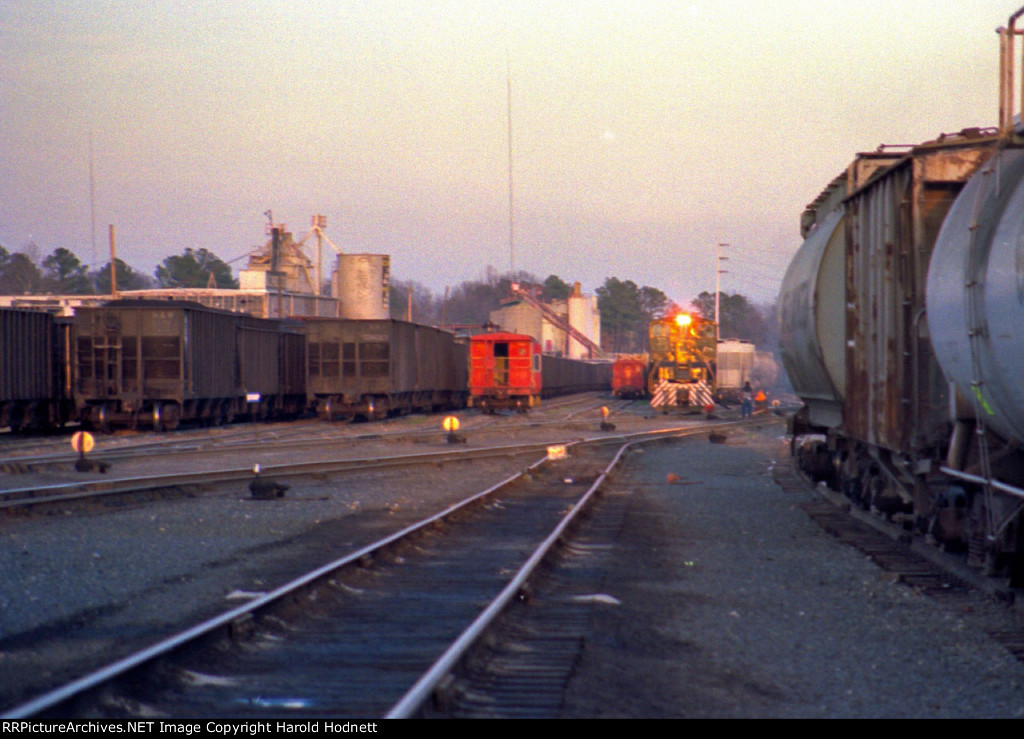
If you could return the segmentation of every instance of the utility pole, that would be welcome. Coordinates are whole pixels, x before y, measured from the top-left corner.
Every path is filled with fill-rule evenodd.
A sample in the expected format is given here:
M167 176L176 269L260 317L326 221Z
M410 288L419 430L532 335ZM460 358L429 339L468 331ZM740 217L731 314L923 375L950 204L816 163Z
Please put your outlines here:
M720 339L720 289L721 275L729 273L722 269L722 262L727 261L729 257L721 255L721 249L730 246L728 243L718 243L716 249L716 265L715 306L716 340L716 344Z

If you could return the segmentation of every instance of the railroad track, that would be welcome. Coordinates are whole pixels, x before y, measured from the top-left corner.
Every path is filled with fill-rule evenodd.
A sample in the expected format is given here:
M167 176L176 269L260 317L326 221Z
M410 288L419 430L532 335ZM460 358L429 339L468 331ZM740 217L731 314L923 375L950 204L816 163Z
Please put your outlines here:
M686 436L705 437L708 428L574 444L568 460L544 462L444 511L322 567L234 609L37 698L9 709L5 717L188 715L290 716L309 715L410 715L432 710L424 703L436 695L465 709L463 681L453 678L504 608L525 602L531 591L530 574L569 534L570 516L579 516L604 481L612 459L620 459L627 444ZM516 703L521 711L551 702L543 679L531 693L524 684ZM551 636L563 644L559 670L572 668L565 660L566 628L560 627ZM567 544L562 551L592 553L594 545L585 541ZM331 654L329 671L317 673L315 654ZM339 676L339 663L363 670L362 677ZM398 686L410 690L419 676L418 687L403 699ZM366 685L372 686L357 700L337 696L353 696ZM415 634L414 638L386 639L388 635ZM381 631L366 631L373 624L388 625Z
M824 530L834 536L841 542L862 552L896 581L933 599L944 607L959 613L977 613L985 616L984 629L993 640L1000 644L1020 660L1024 661L1024 619L1016 593L1001 582L987 577L927 543L915 539L907 532L875 515L855 509L845 499L830 492L819 491L814 499L800 503L800 507ZM775 481L787 492L807 492L815 489L814 485L796 471L791 459L778 464L774 469Z
M417 428L390 428L404 419L392 419L364 424L327 424L321 421L266 424L247 424L238 428L184 430L167 435L153 434L136 434L105 440L104 449L90 456L111 465L157 457L163 459L180 455L219 454L229 451L238 453L262 451L272 444L275 450L302 449L336 446L339 442L384 441L411 441L441 436L440 421L443 414L423 419L429 426ZM592 392L581 396L545 404L540 414L512 414L508 417L485 416L473 411L460 413L463 431L483 434L506 433L510 427L534 427L561 426L591 411L596 419L603 402L610 406L612 416L628 407L629 403L594 398ZM51 439L42 443L43 449L22 445L8 445L0 462L0 471L24 473L74 465L78 456L67 450L67 440L55 441Z
M217 469L195 469L191 471L130 477L126 476L28 486L0 490L0 512L13 513L51 506L165 490L189 489L194 487L243 482L248 483L253 477L252 466L248 465ZM399 454L375 454L371 456L353 456L350 450L343 458L318 458L300 462L261 465L263 476L279 479L307 475L335 475L372 469L514 456L544 450L551 445L565 442L556 438L486 447L452 448L441 451ZM674 426L642 432L635 438L664 436L678 433L681 427ZM602 441L619 437L606 435L599 437L590 437L587 441ZM308 453L309 442L298 445ZM710 424L699 428L712 428L718 425ZM336 447L339 439L334 439L330 443ZM434 436L439 436L438 431L429 432Z
M61 716L330 716L416 715L435 694L443 695L449 674L507 606L526 597L530 575L565 536L632 441L622 440L617 444L577 444L568 460L538 462L525 471L443 512L314 571L260 598L6 712L5 718ZM664 438L647 434L643 440Z

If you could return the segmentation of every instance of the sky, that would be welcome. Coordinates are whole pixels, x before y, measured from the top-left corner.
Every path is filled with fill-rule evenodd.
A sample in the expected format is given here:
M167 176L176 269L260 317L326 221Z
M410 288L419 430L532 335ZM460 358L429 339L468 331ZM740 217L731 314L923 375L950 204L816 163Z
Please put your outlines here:
M327 237L345 253L390 253L393 277L422 283L437 294L491 270L554 274L592 294L609 276L657 288L682 305L714 285L718 263L722 290L772 302L798 244L801 211L860 151L924 141L967 127L996 125L998 28L1019 6L996 0L602 0L146 0L3 0L0 4L0 244L13 253L33 245L39 259L64 246L89 265L109 260L108 224L114 224L118 256L146 274L186 248L207 248L238 270L253 247L266 242L267 211L301 238L315 213L327 216ZM511 119L512 219L509 206L509 125Z

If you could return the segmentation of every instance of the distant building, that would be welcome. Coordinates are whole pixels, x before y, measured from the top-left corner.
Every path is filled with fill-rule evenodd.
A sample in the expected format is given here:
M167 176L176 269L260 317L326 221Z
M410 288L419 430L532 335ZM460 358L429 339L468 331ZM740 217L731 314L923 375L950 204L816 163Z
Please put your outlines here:
M118 291L116 299L143 299L196 302L204 306L267 318L300 316L321 317L388 318L389 258L385 255L339 255L331 280L331 295L323 295L316 287L317 278L313 263L305 254L301 242L296 242L290 232L279 230L276 247L272 238L251 254L246 268L239 272L240 289L194 288L170 288ZM109 293L98 295L32 295L0 296L0 307L30 307L48 310L66 316L72 315L77 307L98 305L115 298Z
M580 284L576 283L572 294L566 299L542 303L521 289L518 293L518 298L490 313L490 321L504 331L529 335L541 343L543 353L579 359L592 358L593 350L573 336L574 332L588 340L592 346L600 346L601 323L596 296L582 294Z

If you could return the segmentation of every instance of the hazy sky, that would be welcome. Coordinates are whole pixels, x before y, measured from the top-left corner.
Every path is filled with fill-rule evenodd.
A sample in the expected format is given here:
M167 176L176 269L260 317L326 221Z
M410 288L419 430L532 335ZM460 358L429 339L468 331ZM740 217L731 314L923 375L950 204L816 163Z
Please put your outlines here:
M327 234L344 252L390 253L395 277L420 281L436 291L482 276L487 266L509 270L507 74L511 68L514 165L514 266L544 278L552 272L592 293L609 275L660 288L679 303L714 287L715 243L729 242L721 289L769 302L799 241L799 214L858 151L925 140L966 127L995 125L997 114L997 34L1018 4L993 0L715 0L434 0L204 1L2 0L0 4L0 245L15 252L34 242L41 258L63 245L86 262L107 260L107 224L115 224L119 256L144 273L187 247L206 247L238 269L252 246L263 242L267 210L301 237L315 212L328 216ZM93 144L95 238L90 207L90 134Z

